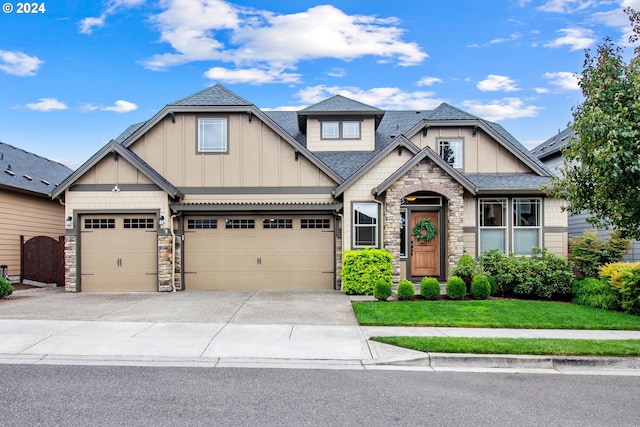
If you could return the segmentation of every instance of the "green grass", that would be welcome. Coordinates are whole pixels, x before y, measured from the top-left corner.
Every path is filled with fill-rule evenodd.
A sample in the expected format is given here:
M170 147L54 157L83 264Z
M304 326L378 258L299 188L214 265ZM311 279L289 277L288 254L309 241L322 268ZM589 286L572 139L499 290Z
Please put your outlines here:
M499 354L557 355L566 356L622 356L627 357L640 356L640 340L596 340L562 339L473 338L436 337L372 337L371 340L425 352L452 353Z
M504 328L559 329L640 330L640 317L619 312L597 309L566 303L538 301L496 299L477 301L468 300L460 301L449 301L445 300L431 301L354 302L353 307L360 325L461 327Z

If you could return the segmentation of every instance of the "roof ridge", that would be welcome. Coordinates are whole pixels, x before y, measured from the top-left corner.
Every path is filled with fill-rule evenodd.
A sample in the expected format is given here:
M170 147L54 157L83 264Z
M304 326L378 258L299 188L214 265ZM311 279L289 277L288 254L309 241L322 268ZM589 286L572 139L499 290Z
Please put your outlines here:
M250 102L236 94L221 84L219 82L200 91L166 105L168 106L191 105L195 106L214 105L254 105ZM217 92L215 98L219 99L218 102L226 100L231 102L220 104L212 104L204 101L207 97L202 95ZM186 102L190 100L199 101L197 102Z

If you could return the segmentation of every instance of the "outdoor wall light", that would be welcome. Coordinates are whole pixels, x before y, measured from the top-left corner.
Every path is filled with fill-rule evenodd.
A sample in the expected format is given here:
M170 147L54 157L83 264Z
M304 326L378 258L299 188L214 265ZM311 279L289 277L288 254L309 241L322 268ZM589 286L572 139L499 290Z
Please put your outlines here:
M163 226L164 225L164 221L165 217L164 216L160 216L158 222L159 226Z
M67 217L65 222L67 227L71 227L72 226L72 222L73 220L71 216L69 216Z

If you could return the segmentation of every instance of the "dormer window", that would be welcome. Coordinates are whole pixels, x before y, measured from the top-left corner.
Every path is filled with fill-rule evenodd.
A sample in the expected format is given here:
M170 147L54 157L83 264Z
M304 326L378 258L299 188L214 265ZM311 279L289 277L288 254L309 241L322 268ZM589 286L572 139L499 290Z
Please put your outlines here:
M353 120L326 120L321 122L321 139L360 139L361 131L361 122Z
M441 158L454 168L459 169L463 169L463 141L460 139L443 139L438 141L438 153Z

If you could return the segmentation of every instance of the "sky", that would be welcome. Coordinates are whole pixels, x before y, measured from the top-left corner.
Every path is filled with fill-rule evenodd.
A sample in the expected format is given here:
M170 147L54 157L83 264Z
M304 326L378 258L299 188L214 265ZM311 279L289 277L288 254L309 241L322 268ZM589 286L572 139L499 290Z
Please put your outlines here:
M23 4L1 0L0 27L0 141L76 168L132 124L146 121L168 104L219 83L264 110L300 109L337 94L383 109L432 109L445 102L490 121L498 122L528 148L532 148L568 126L573 108L583 102L577 77L582 71L586 48L593 53L606 36L625 47L631 27L623 10L627 5L640 10L640 0L338 0L328 1L290 0L286 1L248 0L53 0Z

